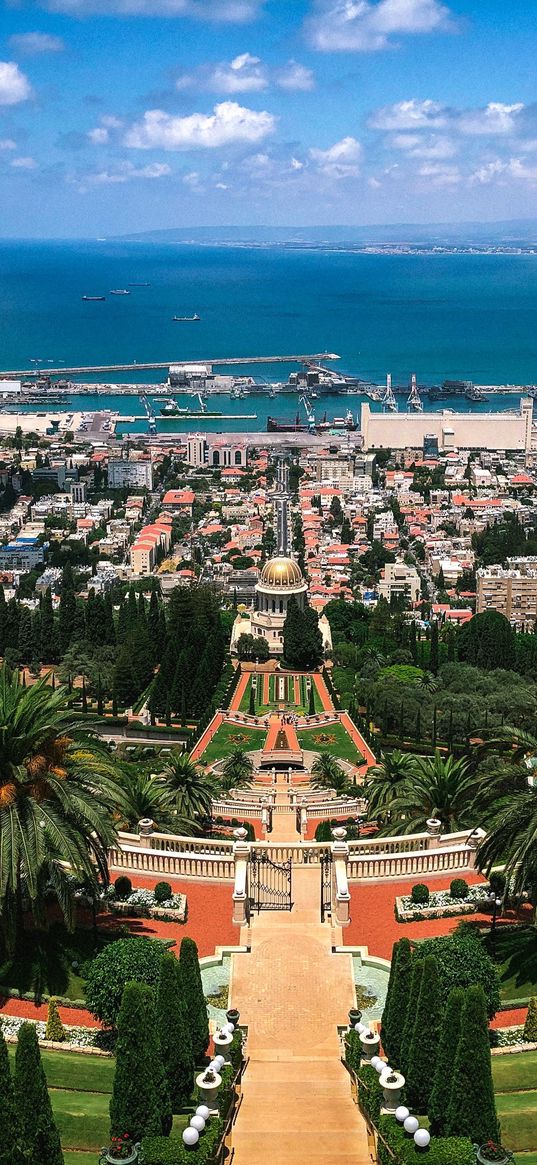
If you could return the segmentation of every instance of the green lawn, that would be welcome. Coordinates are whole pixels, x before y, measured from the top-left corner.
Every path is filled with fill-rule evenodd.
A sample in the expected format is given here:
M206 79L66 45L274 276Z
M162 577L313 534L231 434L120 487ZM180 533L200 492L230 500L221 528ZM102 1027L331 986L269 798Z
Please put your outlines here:
M294 687L294 675L285 676L286 696L282 702L277 697L277 674L269 674L269 703L256 702L256 715L264 715L283 708L301 715L307 713L307 704L306 681L304 676L299 677L299 689L300 695L298 703L295 702ZM240 702L240 712L249 713L251 680L250 678ZM257 688L260 701L264 690L264 676L259 672ZM319 711L317 698L316 703L316 710Z
M77 1053L42 1049L41 1055L49 1089L54 1116L64 1149L85 1151L65 1155L66 1165L74 1165L75 1161L80 1165L96 1165L96 1152L109 1140L109 1104L116 1062L112 1058L91 1056ZM11 1061L15 1056L15 1045L8 1045Z
M226 756L236 749L240 748L246 751L262 748L266 737L266 728L253 729L239 724L224 723L219 728L205 750L201 759L209 765Z
M537 1165L537 1073L537 1052L525 1052L509 1055L492 1057L492 1067L496 1096L496 1105L501 1128L502 1143L516 1153L518 1165ZM529 1155L525 1156L525 1151L531 1151Z
M317 727L312 729L298 729L298 737L301 748L317 752L328 751L341 759L355 763L359 763L360 759L356 746L346 731L339 722L325 727L321 724Z

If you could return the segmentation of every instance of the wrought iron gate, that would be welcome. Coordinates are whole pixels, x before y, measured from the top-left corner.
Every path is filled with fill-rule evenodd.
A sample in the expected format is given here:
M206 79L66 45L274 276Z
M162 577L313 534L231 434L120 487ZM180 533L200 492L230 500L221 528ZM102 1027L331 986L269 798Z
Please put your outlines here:
M320 882L320 908L321 922L325 921L326 917L331 915L332 905L332 855L330 851L326 851L321 854L320 863L320 869L321 873Z
M251 852L249 878L249 898L250 908L259 912L263 910L292 910L292 858L280 863L273 862L265 853L259 854L253 849Z

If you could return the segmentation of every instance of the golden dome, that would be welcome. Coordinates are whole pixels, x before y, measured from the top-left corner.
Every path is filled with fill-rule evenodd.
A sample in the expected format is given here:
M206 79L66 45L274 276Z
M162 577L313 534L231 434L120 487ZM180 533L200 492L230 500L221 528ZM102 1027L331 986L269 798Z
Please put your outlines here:
M261 584L273 587L294 587L301 584L303 581L302 573L297 563L288 557L280 556L271 559L266 563L262 570L260 580Z

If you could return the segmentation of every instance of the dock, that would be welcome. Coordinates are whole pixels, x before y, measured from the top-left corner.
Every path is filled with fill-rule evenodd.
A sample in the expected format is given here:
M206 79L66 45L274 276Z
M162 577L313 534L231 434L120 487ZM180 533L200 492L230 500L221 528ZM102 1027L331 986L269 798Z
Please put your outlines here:
M325 353L258 356L251 357L243 356L238 357L208 358L197 356L193 358L177 357L164 361L111 364L92 366L69 366L38 368L0 370L0 378L20 379L46 375L63 377L67 376L135 371L167 370L171 365L184 363L225 367L223 366L292 363L305 364L329 360L339 360L340 356L336 353L324 352Z

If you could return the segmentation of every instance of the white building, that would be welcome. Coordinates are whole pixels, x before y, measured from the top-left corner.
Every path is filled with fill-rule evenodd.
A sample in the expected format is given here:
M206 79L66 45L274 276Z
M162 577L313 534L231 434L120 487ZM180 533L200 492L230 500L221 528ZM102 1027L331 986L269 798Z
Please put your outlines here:
M267 562L255 587L257 606L257 610L239 614L233 626L231 641L231 651L236 650L239 637L243 634L263 637L268 644L270 655L281 655L283 651L283 630L289 602L293 596L299 605L303 609L307 592L307 584L297 563L293 559L278 555ZM322 636L324 652L329 651L332 645L330 627L326 616L322 615L319 619L319 628Z
M390 601L392 596L401 595L406 597L413 603L417 602L420 596L421 590L420 578L415 568L400 562L386 564L383 570L383 576L378 586L378 595Z
M108 486L113 489L119 489L132 486L152 490L153 486L153 470L151 460L111 459L108 465Z
M362 404L360 426L364 448L421 449L425 436L435 436L438 440L439 452L447 452L458 448L469 449L530 451L532 442L533 401L528 397L522 397L518 413L485 413L475 414L450 412L446 409L439 412L408 413L390 413L372 412L368 403Z

